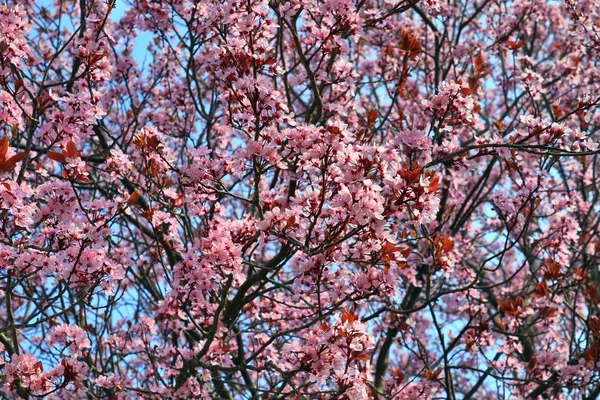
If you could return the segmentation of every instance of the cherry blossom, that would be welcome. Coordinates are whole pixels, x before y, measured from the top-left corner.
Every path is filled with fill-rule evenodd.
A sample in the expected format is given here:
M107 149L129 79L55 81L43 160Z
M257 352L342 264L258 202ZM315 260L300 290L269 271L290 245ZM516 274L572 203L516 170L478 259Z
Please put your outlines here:
M402 399L595 398L600 396L599 178L598 171L600 12L594 1L384 1L364 0L239 1L55 0L41 2L9 0L0 5L0 398L61 399Z

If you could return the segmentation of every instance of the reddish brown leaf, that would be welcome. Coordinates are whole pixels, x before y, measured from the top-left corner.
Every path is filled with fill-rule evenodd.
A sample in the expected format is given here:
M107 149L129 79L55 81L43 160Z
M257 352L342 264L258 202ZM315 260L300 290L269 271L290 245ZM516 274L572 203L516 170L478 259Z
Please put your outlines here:
M555 280L561 276L561 271L560 273L561 268L559 264L555 262L550 262L547 266L543 273L544 278L547 279Z
M401 33L400 48L406 52L411 59L415 59L422 51L420 42L418 40L410 31L404 31Z
M49 158L62 164L66 164L66 160L64 155L60 153L54 152L49 152L45 155Z
M537 360L536 356L532 356L529 361L528 364L528 368L529 370L533 370L536 366L537 364Z
M387 255L391 254L396 251L400 249L400 248L394 245L393 243L386 241L381 250L382 255Z
M141 215L145 218L150 221L152 220L154 211L153 210L149 208L141 213Z
M436 175L430 178L429 187L429 193L437 193L440 189L439 187L440 179L438 175Z
M519 49L521 49L524 45L522 41L515 42L511 40L508 40L508 44L513 53L517 53Z
M342 317L341 319L343 323L348 322L348 323L352 323L358 320L358 316L354 315L352 312L348 312L346 309L342 309Z
M373 125L377 119L379 114L378 114L377 110L373 109L371 109L367 114L367 120L368 124L370 127L373 126Z
M546 307L545 307L541 309L540 314L541 318L545 319L546 318L551 318L556 316L557 315L557 311L556 308Z
M443 254L444 254L448 253L454 249L454 241L448 236L436 236L434 240L435 248L436 246L437 251Z
M396 382L400 382L404 379L404 375L400 369L399 368L397 369L391 368L390 371L391 375L395 378Z
M77 156L77 149L73 141L71 140L69 140L66 145L66 151L64 152L63 153L66 159L67 158L76 158Z
M134 191L134 192L130 194L128 200L127 199L127 204L130 205L137 203L140 197L140 194L136 191Z
M4 136L0 141L0 161L2 162L6 159L6 155L8 150L8 137Z
M271 56L267 58L264 62L265 65L269 65L277 63L276 62L276 58L273 56Z
M536 287L536 292L534 295L534 297L538 298L545 297L547 294L547 288L546 283L542 281L543 282L538 283Z
M499 302L499 307L501 311L510 316L517 317L523 310L523 301L521 297L518 297L513 300L509 300L505 302Z
M597 361L600 349L600 348L597 344L587 348L584 353L584 357L586 361L591 362Z
M35 371L36 370L40 372L44 371L43 370L43 365L41 361L36 362L33 366Z
M585 283L589 274L589 271L584 269L578 268L574 270L573 277L575 282L579 284L581 284Z
M147 144L149 149L153 151L156 151L158 148L160 144L160 142L156 136L149 136L147 139Z
M90 182L90 179L86 176L82 174L77 174L76 179L78 181L84 183Z
M416 168L412 169L404 169L399 172L401 176L409 185L418 182L420 178L420 176L423 170L423 168Z
M362 353L364 354L359 354L359 355L354 357L356 361L357 360L364 361L368 361L370 360L370 356L368 354Z
M552 105L552 112L555 118L559 119L560 118L563 116L563 112L560 106L556 104Z
M584 291L584 293L588 296L590 300L596 303L600 302L600 293L599 293L597 288L593 286L588 286Z
M14 155L4 162L0 167L0 171L5 172L9 172L13 170L18 162L22 161L26 156L26 153L19 153Z
M479 74L483 72L486 68L486 64L483 55L484 54L480 52L474 57L473 62L474 67L476 72Z
M409 247L397 246L387 241L382 248L381 251L382 258L384 262L388 262L392 260L395 260L394 253L398 252L401 253L404 258L408 257L413 250Z
M438 369L434 371L426 370L425 373L425 378L431 381L437 381L440 374L442 370L440 369Z
M600 337L600 318L596 316L592 316L589 321L588 324L589 328L592 330L595 335L595 336Z

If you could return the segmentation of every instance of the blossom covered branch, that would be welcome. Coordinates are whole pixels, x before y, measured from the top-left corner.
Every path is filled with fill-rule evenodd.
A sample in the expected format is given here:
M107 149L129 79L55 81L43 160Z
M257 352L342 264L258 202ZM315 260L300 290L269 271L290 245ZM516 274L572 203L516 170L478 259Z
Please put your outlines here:
M54 0L42 2L9 0L0 5L0 397L30 399L401 399L596 398L600 392L600 270L599 94L600 11L594 1L351 0L243 1Z

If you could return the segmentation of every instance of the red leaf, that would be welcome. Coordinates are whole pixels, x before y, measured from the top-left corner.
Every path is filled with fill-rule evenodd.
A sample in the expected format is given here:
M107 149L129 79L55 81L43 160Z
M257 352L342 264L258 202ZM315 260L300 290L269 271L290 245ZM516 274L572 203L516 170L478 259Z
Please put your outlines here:
M82 174L77 174L76 179L78 181L84 183L90 182L91 180L86 176Z
M33 366L34 368L34 369L40 372L44 371L43 370L43 365L41 361L36 362Z
M74 380L76 378L77 374L74 370L73 366L69 364L69 363L64 357L61 362L61 364L64 368L63 376L65 381L66 382L70 382Z
M404 169L399 172L401 176L409 185L418 182L423 169L422 167L417 167L413 169Z
M434 371L428 370L425 371L425 378L431 381L437 381L439 376L441 372L441 369L438 369Z
M388 255L396 251L400 250L400 247L395 246L394 244L387 241L386 241L384 245L381 250L382 254L384 255Z
M552 105L552 112L555 118L559 119L560 118L563 116L563 112L560 106L556 104Z
M557 310L556 308L548 307L544 307L540 310L540 314L541 318L552 318L556 316L557 314Z
M549 262L547 266L543 273L544 278L547 279L555 280L562 276L561 270L561 266L557 263L555 262Z
M451 238L447 237L444 237L443 242L443 248L445 252L449 252L453 250L454 248L454 242Z
M146 139L148 147L148 148L153 151L157 151L158 148L161 143L160 142L156 136L150 136Z
M537 358L536 356L532 356L529 361L528 364L528 368L529 370L533 370L537 364Z
M18 162L22 161L26 156L26 153L19 153L14 155L6 161L4 162L0 168L1 171L5 172L9 172L13 170Z
M127 204L130 205L137 203L140 197L140 195L137 191L133 191L135 192L131 193L127 201Z
M522 41L515 42L511 40L508 40L508 44L511 49L513 52L514 53L518 52L519 49L523 47L523 45L524 45Z
M363 353L355 357L355 360L368 361L370 360L370 356L367 354Z
M448 236L436 236L434 240L435 245L437 250L441 253L443 254L447 254L448 253L454 249L454 241Z
M395 378L396 382L401 382L404 378L404 374L399 368L397 369L391 368L390 371L391 375Z
M342 319L341 317L342 323L343 323L347 322L352 323L358 320L358 316L355 315L350 312L346 311L346 309L342 309Z
M439 190L439 177L440 176L436 175L431 178L430 177L429 188L429 193L437 193Z
M588 288L584 289L584 293L594 302L600 302L600 295L598 291L598 289L593 286L589 286Z
M592 316L589 321L588 324L589 328L592 330L595 335L600 337L600 318L596 316Z
M66 152L63 152L65 156L65 158L76 158L77 156L77 149L73 141L71 140L69 140L66 145Z
M387 241L381 249L382 259L386 262L396 258L391 256L397 252L401 253L404 258L407 258L411 254L412 250L410 247L397 246Z
M483 54L480 52L475 56L473 61L474 67L477 73L480 73L484 71L487 65L486 64L483 57Z
M403 50L408 53L408 54L411 59L415 59L422 51L421 45L417 38L409 31L404 31L401 33L400 48Z
M546 296L548 292L546 283L543 281L541 282L539 282L536 287L536 292L534 295L535 298L541 298Z
M0 141L0 161L4 161L5 160L8 149L8 137L4 136Z
M49 152L45 155L49 158L62 164L66 164L66 160L64 155L60 153L54 152Z
M590 347L585 350L584 355L585 360L589 362L597 361L600 348L597 344L595 345Z
M373 125L377 119L379 114L378 114L377 110L373 109L371 109L367 114L367 118L368 124L369 126L373 126Z
M517 297L516 299L503 302L500 301L498 302L500 310L509 315L515 317L519 315L523 310L523 301L521 297Z

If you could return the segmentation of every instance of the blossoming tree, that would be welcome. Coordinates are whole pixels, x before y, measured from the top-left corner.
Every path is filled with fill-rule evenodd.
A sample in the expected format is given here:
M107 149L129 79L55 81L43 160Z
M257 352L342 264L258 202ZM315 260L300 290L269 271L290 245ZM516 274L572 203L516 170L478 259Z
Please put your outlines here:
M600 184L598 150L600 86L600 8L593 0L165 0L116 0L11 0L0 5L0 397L30 399L435 399L596 399L600 394L600 270Z

